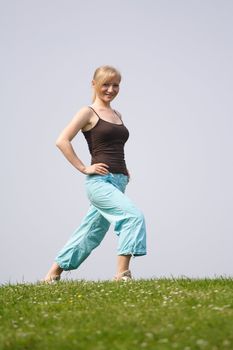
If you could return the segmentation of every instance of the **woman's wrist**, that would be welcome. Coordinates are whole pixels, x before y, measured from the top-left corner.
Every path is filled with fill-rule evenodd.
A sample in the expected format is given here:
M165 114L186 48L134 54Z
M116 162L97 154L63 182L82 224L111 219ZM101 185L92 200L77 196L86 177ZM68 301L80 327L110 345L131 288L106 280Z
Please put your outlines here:
M86 174L86 167L87 166L83 165L77 169L81 172L81 173Z

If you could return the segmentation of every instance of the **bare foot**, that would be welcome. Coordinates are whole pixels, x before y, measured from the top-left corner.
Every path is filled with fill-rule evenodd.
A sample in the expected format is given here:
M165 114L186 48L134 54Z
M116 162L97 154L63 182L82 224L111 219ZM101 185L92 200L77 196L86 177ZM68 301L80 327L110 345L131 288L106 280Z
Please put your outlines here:
M57 263L53 263L53 264L47 274L43 280L43 282L48 283L52 283L57 281L60 280L60 276L63 270Z
M127 270L123 272L117 274L114 278L115 281L130 281L132 280L131 271L129 270Z

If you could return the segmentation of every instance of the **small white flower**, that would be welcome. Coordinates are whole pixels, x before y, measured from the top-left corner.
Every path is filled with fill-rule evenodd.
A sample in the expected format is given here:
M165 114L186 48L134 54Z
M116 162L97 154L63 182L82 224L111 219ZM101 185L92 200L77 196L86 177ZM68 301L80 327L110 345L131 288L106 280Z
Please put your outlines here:
M202 348L206 347L208 345L208 341L207 341L203 339L198 339L196 342L196 344Z
M148 345L146 344L148 343L144 342L142 344L141 342L141 347L144 348Z

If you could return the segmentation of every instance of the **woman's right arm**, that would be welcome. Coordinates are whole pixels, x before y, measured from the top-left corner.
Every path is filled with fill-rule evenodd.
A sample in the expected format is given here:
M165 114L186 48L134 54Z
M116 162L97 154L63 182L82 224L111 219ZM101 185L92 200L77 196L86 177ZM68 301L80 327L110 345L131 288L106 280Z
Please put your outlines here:
M94 164L90 166L85 166L84 164L75 152L71 143L72 139L76 136L78 132L88 124L90 123L90 119L93 112L87 107L83 107L80 111L76 113L76 114L71 121L65 128L61 133L56 141L56 145L62 152L67 159L76 169L85 174L107 174L108 172L106 164L102 163Z

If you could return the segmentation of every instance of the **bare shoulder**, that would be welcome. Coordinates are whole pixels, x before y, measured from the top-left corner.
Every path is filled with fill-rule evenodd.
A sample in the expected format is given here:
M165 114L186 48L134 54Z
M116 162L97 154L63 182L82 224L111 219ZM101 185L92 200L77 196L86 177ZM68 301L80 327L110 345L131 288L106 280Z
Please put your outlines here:
M57 141L61 140L65 140L64 139L71 141L78 132L82 129L89 125L91 118L92 114L91 109L86 106L84 107L83 107L74 115L72 119L64 129L61 133Z
M87 125L88 123L89 125L92 115L92 111L88 106L84 106L79 110L77 111L72 120L73 125L74 124L77 124L80 128L81 129Z
M122 119L122 115L121 114L118 110L114 109L115 113Z
M74 117L78 118L79 119L83 119L87 121L91 116L92 115L92 111L88 106L84 106L78 111L77 112Z

